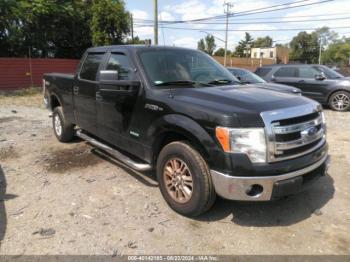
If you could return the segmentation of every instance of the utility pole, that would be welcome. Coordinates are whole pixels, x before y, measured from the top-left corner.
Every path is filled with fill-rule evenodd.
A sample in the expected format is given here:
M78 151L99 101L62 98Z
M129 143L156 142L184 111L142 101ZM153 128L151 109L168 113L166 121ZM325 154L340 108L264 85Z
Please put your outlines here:
M318 64L321 64L321 60L322 46L322 38L320 34L319 45L319 55Z
M225 11L224 11L226 14L226 22L225 39L225 45L224 62L224 66L226 66L227 60L227 52L228 36L228 26L229 16L231 15L230 11L230 8L234 7L233 6L233 4L228 2L226 2L224 3Z
M158 45L158 0L154 0L154 45Z
M133 20L133 16L134 15L130 14L131 29L131 34L132 44L134 44L134 35Z

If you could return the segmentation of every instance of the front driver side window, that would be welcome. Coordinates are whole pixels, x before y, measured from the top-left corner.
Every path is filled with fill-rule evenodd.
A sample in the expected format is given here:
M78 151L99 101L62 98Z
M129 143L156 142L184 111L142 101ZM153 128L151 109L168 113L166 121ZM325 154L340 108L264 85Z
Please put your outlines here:
M118 80L132 80L133 78L133 71L128 58L126 55L117 53L112 53L107 64L106 70L114 70L118 71Z
M302 78L315 78L315 76L320 74L321 73L314 68L310 67L301 67L298 69L299 75L299 77Z
M104 55L103 53L90 53L86 58L83 64L79 75L80 79L95 81L98 69Z

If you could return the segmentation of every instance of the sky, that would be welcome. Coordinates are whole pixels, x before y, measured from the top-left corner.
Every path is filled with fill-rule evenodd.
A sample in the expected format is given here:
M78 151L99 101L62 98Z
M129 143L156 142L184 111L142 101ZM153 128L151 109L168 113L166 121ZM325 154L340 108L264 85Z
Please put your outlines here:
M228 49L233 49L244 36L244 30L263 30L270 29L279 31L248 31L255 38L270 35L279 44L287 43L300 31L289 31L284 29L293 28L318 28L323 26L334 27L347 27L345 28L332 29L341 35L350 36L350 0L334 0L329 2L313 5L271 12L242 16L237 16L239 12L268 7L279 4L292 3L293 6L310 3L321 2L325 0L309 0L305 2L297 0L225 0L233 4L231 11L233 15L229 20L230 23L237 23L229 25L229 30L243 30L241 31L230 31L228 34ZM158 19L161 21L184 20L189 20L220 15L224 15L224 0L158 0ZM183 24L167 25L163 27L173 27L195 29L195 30L172 29L159 27L159 32L158 41L160 45L180 46L183 47L196 48L198 40L205 37L206 33L200 31L206 31L216 37L217 48L224 47L224 42L217 39L225 39L225 31L209 31L212 30L225 30L224 20L211 20L206 22L212 23L219 22L219 24ZM153 20L153 0L125 0L127 10L131 12L135 20L134 33L142 39L153 39L153 27L140 27L140 23L144 23L136 19L146 19ZM349 19L330 20L326 20L334 17L343 18ZM264 23L267 21L275 21L278 23ZM312 21L317 19L322 21ZM310 32L313 30L304 30Z

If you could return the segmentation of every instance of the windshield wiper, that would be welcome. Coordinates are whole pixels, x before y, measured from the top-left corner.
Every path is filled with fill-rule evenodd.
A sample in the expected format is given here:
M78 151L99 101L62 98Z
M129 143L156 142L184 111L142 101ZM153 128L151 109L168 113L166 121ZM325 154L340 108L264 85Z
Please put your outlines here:
M232 80L224 79L216 79L216 80L206 83L209 84L229 84L233 82Z
M154 84L157 86L176 86L193 85L191 86L200 85L209 86L213 86L212 84L208 83L199 82L195 81L183 80L180 80L176 81L171 81Z

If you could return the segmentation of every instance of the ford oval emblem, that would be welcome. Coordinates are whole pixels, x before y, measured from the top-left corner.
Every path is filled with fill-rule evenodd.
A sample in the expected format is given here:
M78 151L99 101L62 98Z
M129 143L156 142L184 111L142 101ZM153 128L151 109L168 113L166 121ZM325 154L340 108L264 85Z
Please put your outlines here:
M317 134L318 130L318 128L316 127L310 127L306 129L301 132L302 137L307 138L311 138Z

